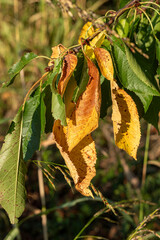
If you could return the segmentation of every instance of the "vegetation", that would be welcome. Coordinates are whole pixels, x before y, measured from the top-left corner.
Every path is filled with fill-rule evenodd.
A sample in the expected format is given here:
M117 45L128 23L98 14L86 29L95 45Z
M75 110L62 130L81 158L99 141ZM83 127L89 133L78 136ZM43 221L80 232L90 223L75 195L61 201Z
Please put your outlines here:
M0 195L1 213L0 224L2 239L81 239L160 239L158 220L160 216L159 197L160 174L158 170L160 157L159 150L159 134L160 91L159 87L160 73L160 26L159 1L130 1L120 0L114 10L106 10L112 7L110 1L96 1L95 3L63 1L54 2L48 1L30 2L26 1L22 4L15 0L14 2L0 2L3 9L0 17L5 19L1 35L2 51L0 57L4 73L18 56L23 55L9 70L9 80L6 82L6 73L1 78L2 87L1 92L1 138L3 143L0 153ZM10 122L10 126L6 135L6 128ZM9 10L10 16L5 15ZM10 34L15 34L13 39ZM7 103L7 109L3 106Z

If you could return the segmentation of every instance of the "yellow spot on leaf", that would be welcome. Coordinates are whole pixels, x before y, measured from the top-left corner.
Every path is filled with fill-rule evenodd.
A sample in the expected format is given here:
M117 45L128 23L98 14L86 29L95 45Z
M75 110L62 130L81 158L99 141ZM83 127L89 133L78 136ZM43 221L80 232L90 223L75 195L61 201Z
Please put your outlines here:
M140 127L139 117L136 105L131 96L122 89L120 89L115 80L111 82L112 100L112 116L114 132L114 136L116 145L121 149L125 150L127 153L135 159L137 159L136 154L137 156L137 151L140 141L141 134Z

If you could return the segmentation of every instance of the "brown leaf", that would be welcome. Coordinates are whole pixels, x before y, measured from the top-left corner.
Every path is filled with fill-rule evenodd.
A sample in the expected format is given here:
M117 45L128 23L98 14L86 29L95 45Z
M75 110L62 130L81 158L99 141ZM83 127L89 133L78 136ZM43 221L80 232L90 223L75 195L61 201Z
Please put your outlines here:
M102 74L105 78L111 81L113 81L114 71L112 60L112 59L109 52L106 50L102 48L95 48L94 51L95 56L97 61Z
M90 182L95 175L96 153L94 141L90 135L88 135L80 142L77 145L73 150L69 152L68 150L68 146L66 136L64 129L65 128L61 125L59 120L55 120L53 128L53 133L56 144L60 151L63 157L72 177L75 184L76 189L82 194L85 196L92 196L92 192L89 189Z
M63 96L64 93L69 80L72 74L76 67L77 63L77 59L76 55L72 54L68 54L64 57L63 62L62 73L60 79L58 83L58 91L61 96Z
M67 117L67 125L65 129L67 136L67 141L69 149L70 152L85 136L89 134L98 127L99 116L100 112L101 98L101 92L100 83L99 72L95 65L93 63L88 57L87 59L88 67L89 81L85 91L79 98L77 102L75 111L72 113L71 117Z
M137 151L140 141L141 134L140 127L139 117L136 105L131 96L126 93L123 89L120 89L115 80L111 82L112 100L112 116L114 132L114 136L116 145L121 149L125 150L129 155L136 159Z

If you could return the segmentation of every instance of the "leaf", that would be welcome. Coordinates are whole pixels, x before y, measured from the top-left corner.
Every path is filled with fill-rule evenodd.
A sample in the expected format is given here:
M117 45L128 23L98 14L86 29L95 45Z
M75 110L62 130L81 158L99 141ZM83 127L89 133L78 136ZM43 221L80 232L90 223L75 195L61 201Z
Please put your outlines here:
M69 152L67 142L66 135L64 132L64 127L61 125L59 120L58 120L54 122L53 133L56 144L60 151L63 157L73 179L74 180L75 186L78 191L85 196L92 196L92 194L88 187L89 187L91 179L95 176L96 151L94 142L91 136L89 135L88 135L80 142L78 144L73 150Z
M52 98L52 93L50 87L50 85L48 85L44 90L43 94L44 96L44 102L46 110L45 113L45 132L46 134L50 132L52 132L53 125L54 121L51 110Z
M95 48L94 51L95 56L99 66L101 72L103 76L107 79L111 81L113 81L114 71L112 60L112 59L109 52L106 49L102 48Z
M57 76L60 70L61 62L59 62L58 58L55 62L55 66L54 67L52 75L51 73L47 81L50 84L52 92L52 105L51 109L52 115L55 120L61 120L62 125L66 125L66 121L65 106L61 96L57 91L55 87L55 83L56 83Z
M102 100L100 113L100 117L103 118L106 116L108 107L111 106L112 103L111 98L110 82L107 80L101 75L101 79L103 78L104 80L101 85L101 90Z
M58 45L53 47L52 46L52 51L51 60L48 64L48 66L52 66L54 64L55 60L55 59L59 59L60 60L59 58L62 58L66 52L68 50L61 44Z
M61 96L63 96L64 93L69 80L72 74L76 67L77 63L77 59L76 55L72 54L68 54L64 57L63 62L62 73L60 79L58 83L58 91Z
M129 25L130 27L129 22L127 18L123 19L125 18L121 19L120 19L116 25L116 30L121 38L127 37L129 32Z
M46 119L46 106L44 101L45 95L44 91L43 93L42 91L40 99L40 103L41 109L40 108L41 118L40 116L41 124L41 134L45 133Z
M142 101L145 112L146 112L148 108L152 98L147 99L150 96L159 96L160 94L156 88L150 80L145 74L131 52L128 49L121 40L113 38L114 42L114 44L112 50L117 73L118 78L119 78L122 85L129 90L135 92L135 93L141 100ZM141 95L143 96L141 99Z
M0 203L5 210L8 214L11 222L13 224L17 223L19 218L24 210L25 206L25 198L26 194L25 189L25 174L26 170L23 159L22 154L21 140L22 138L22 121L23 123L22 115L22 111L20 110L13 121L10 128L8 133L5 139L5 143L4 143L0 152Z
M68 116L67 121L67 125L64 129L65 132L66 130L68 147L69 151L71 151L85 136L89 134L98 127L99 115L100 115L101 95L101 94L99 72L95 65L93 63L89 58L87 58L87 62L89 71L88 70L89 77L89 81L85 91L79 98L77 102L75 111L73 112L71 116Z
M37 57L37 55L33 53L26 53L20 60L9 69L8 73L10 76L10 80L2 85L4 86L2 87L7 87L13 83L15 78L20 71L32 60Z
M95 57L93 47L100 47L102 44L105 38L105 31L100 31L100 33L98 29L95 30L93 26L92 22L87 22L83 27L80 34L78 42L80 45L82 40L93 36L97 33L97 34L89 43L90 46L88 46L88 45L84 47L84 51L87 56L91 59L94 59Z
M146 113L143 117L146 121L150 123L156 128L159 133L160 131L160 130L158 126L159 121L160 105L160 97L155 96L154 98L153 96L153 99Z
M112 83L111 81L112 101L112 117L114 132L114 137L116 145L121 149L125 150L129 155L136 159L137 151L140 141L141 134L140 130L140 126L139 117L136 105L132 98L122 89L120 89L115 81L113 81Z
M41 130L41 114L40 95L40 89L38 88L36 92L30 98L26 103L25 106L23 114L23 126L22 137L23 157L25 161L26 161L31 158L35 151L39 149L40 144Z

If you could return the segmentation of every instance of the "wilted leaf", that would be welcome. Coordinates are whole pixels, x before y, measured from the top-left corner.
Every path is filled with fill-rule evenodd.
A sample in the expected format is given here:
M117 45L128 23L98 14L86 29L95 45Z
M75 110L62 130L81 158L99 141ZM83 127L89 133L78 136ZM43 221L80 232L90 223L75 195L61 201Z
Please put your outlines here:
M97 61L102 74L105 78L111 81L113 81L114 71L112 60L112 59L109 52L103 48L95 48L94 51L95 56Z
M61 125L59 120L58 120L54 122L53 133L56 144L60 151L64 159L72 177L74 181L76 189L82 194L86 196L92 196L92 194L88 187L89 187L90 183L90 182L95 175L96 152L94 141L90 135L88 135L80 142L78 144L73 150L69 152L67 142L66 135L64 132L64 127Z
M100 80L99 75L99 71L90 59L87 59L89 79L89 81L85 91L84 92L79 98L77 102L75 111L73 112L71 116L67 118L67 125L65 129L67 136L67 141L69 149L70 152L85 136L89 134L98 127L99 115L100 115L101 95Z
M63 62L63 64L61 77L58 83L58 91L61 96L63 96L64 93L69 80L72 74L76 67L77 63L77 59L76 55L72 54L68 54L64 57Z
M87 38L90 37L94 36L94 34L96 34L97 32L97 34L89 43L90 46L85 46L84 50L86 54L89 58L94 59L95 57L93 47L100 47L102 44L105 38L105 34L104 32L106 31L100 31L100 33L98 29L95 30L94 27L93 27L91 22L87 22L83 27L80 34L78 42L79 42L80 45L82 40Z
M121 149L125 150L129 155L136 159L137 151L140 141L141 134L140 130L140 126L139 117L136 105L132 98L122 89L119 88L115 81L111 81L112 101L112 116L114 132L114 136L116 145Z
M11 222L13 224L17 223L18 219L21 215L25 207L25 194L26 196L25 187L25 167L22 154L21 140L22 138L22 111L19 111L12 123L8 133L5 139L5 142L0 152L0 203L5 210L8 214Z
M58 59L60 56L62 58L64 55L67 49L61 44L58 45L54 47L52 47L52 53L51 58L52 60L48 63L48 67L49 66L53 65L55 59Z

